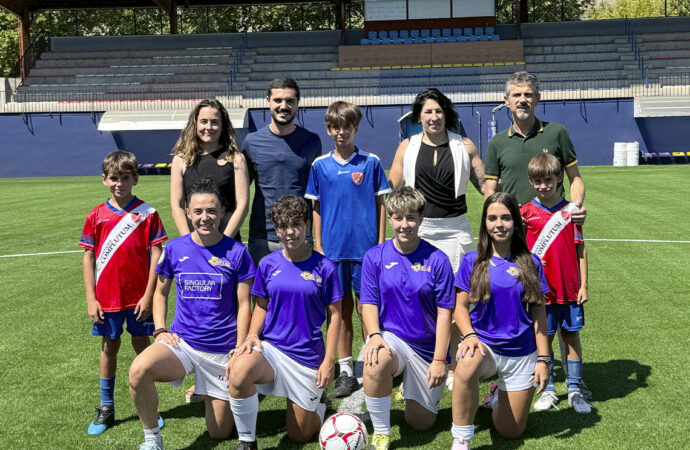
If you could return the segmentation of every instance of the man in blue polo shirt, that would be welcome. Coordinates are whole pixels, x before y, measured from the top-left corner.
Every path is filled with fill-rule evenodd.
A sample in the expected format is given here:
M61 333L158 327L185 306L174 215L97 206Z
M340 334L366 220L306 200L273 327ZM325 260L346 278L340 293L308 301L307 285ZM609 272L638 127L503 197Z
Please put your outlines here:
M283 247L279 240L269 216L269 209L276 200L284 195L293 194L303 197L305 193L312 162L322 153L321 141L318 135L296 125L294 121L298 111L300 92L296 82L288 78L276 78L268 84L267 100L271 116L270 124L247 136L242 145L242 151L247 159L251 179L255 181L255 190L250 217L248 250L256 265L266 255ZM311 234L309 230L307 239L311 244Z

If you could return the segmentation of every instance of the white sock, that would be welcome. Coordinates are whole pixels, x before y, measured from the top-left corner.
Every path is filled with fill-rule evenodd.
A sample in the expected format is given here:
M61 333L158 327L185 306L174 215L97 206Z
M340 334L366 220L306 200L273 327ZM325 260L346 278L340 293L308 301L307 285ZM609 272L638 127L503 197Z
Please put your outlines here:
M451 434L454 439L460 439L469 442L474 435L474 425L455 425L453 422L451 429Z
M391 400L390 396L378 398L373 398L365 395L365 402L371 418L375 434L379 434L390 435L390 420Z
M350 357L343 358L338 360L338 361L340 368L340 373L346 373L348 377L352 377L354 376L353 367L353 359L350 355Z
M162 446L162 438L159 427L156 427L152 429L144 429L144 437L145 441L151 441L156 442L161 448Z
M324 420L327 407L328 406L324 403L319 403L316 405L316 409L315 411L319 417L320 419L320 423L323 425Z
M230 402L231 410L233 414L240 441L251 442L256 441L256 425L259 406L258 394L255 393L253 396L242 399L236 399L230 396Z

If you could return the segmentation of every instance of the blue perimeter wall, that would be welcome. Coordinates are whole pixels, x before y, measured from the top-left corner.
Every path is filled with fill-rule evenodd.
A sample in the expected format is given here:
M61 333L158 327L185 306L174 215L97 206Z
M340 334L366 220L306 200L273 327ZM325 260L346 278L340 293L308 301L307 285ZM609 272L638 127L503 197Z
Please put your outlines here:
M0 117L0 152L3 162L0 166L0 177L67 176L99 175L101 161L110 151L121 148L135 153L141 163L170 162L169 154L180 133L176 130L157 131L98 132L97 126L101 113L1 114ZM544 102L538 106L537 116L544 120L562 123L569 130L581 165L612 165L614 142L640 142L641 151L685 151L684 130L690 128L690 117L656 118L633 118L633 99ZM398 118L410 110L408 105L400 106L376 106L363 108L364 115L354 142L363 149L379 155L386 169L390 168L399 140ZM455 105L469 137L480 148L481 156L485 158L488 141L488 123L491 118L491 110L496 104L477 103ZM323 123L326 108L306 108L299 111L297 123L320 134L325 153L333 147ZM269 110L249 110L249 130L238 130L238 142L242 141L247 133L266 125L270 120ZM509 111L505 108L496 113L497 128L500 132L510 125Z

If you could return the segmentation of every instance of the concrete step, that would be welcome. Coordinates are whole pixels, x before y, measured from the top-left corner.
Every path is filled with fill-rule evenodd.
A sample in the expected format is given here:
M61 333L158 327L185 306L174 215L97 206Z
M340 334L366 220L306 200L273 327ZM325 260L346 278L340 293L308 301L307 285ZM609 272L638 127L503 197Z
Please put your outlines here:
M524 47L524 55L545 54L559 54L563 53L567 54L578 53L597 53L616 52L620 46L619 44L611 43L605 44L579 44L561 45L549 44L541 45L538 47Z
M684 50L668 51L670 50L663 51L647 52L646 56L657 59L665 58L674 59L686 58L690 58L690 49L682 49Z
M225 80L228 76L223 73L193 74L143 74L120 74L65 76L38 77L32 76L25 78L24 83L30 85L66 85L64 86L99 84L112 82L117 83L137 83L142 84L157 83L204 82Z
M279 55L289 55L312 54L322 55L325 54L337 54L338 46L334 45L326 45L322 46L269 46L253 48L251 49L256 52L256 56Z
M526 63L574 63L572 62L588 63L594 61L610 61L619 59L619 53L615 52L607 53L593 53L574 53L552 54L525 55L524 59Z
M184 82L180 83L152 82L146 84L131 82L91 83L87 83L66 85L62 84L58 85L32 85L20 87L20 90L35 92L63 92L67 93L72 92L109 92L118 91L139 92L141 91L146 92L153 91L153 92L196 89L201 91L225 89L226 82L212 81L210 82Z
M326 70L331 70L332 68L337 67L337 62L302 62L296 61L293 63L256 63L249 65L243 63L243 66L250 67L252 72L278 72L284 70L288 67L293 71L303 71Z
M686 41L678 41L656 42L639 42L639 47L644 51L660 51L682 49L690 49L690 40Z
M589 44L593 45L606 44L612 44L617 39L626 36L624 35L612 34L614 35L575 36L553 37L527 38L523 41L526 46L531 46L536 45L540 46L547 45L580 45Z
M36 67L64 67L87 66L91 67L102 66L125 65L159 65L203 63L222 63L232 62L232 57L213 55L214 56L203 55L196 55L188 56L169 56L147 57L111 58L104 58L98 57L92 58L70 59L39 59L36 64Z
M137 65L139 64L93 67L82 67L78 66L70 67L35 67L31 69L31 76L70 75L128 74L145 73L191 73L220 72L231 73L232 65L227 63L223 64L213 63L211 64L178 64L156 65Z
M334 53L318 53L296 54L293 53L285 54L256 55L253 59L255 63L282 63L305 62L338 62L337 50L336 48Z
M566 63L530 63L526 61L527 70L531 72L550 71L578 71L585 70L589 71L604 70L614 70L622 68L623 64L620 60L615 61L591 61L584 63L580 62Z
M187 48L165 49L155 49L135 50L119 49L95 51L95 50L84 51L46 52L41 55L41 59L70 59L93 58L114 58L147 57L184 56L217 55L228 55L233 54L237 50L230 47L208 47L204 48Z
M665 41L690 40L690 31L670 31L672 32L650 33L635 33L635 37L640 41L644 42L657 41Z

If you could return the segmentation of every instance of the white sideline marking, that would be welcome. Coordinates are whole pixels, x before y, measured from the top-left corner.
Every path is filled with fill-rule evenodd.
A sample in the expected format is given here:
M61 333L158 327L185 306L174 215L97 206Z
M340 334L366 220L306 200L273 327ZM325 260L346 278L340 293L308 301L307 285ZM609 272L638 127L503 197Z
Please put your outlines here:
M618 239L596 238L584 238L588 242L592 241L605 242L619 242L642 243L651 243L684 244L690 244L690 241L686 240L657 240L635 239ZM32 256L55 255L59 254L80 253L85 250L72 250L70 251L62 251L48 252L32 253L16 254L0 255L0 258L25 257Z
M349 396L343 399L339 406L338 411L355 415L365 422L369 420L369 413L363 413L362 408L364 404L365 400L364 390L362 385L363 375L363 351L364 347L363 345L356 360L353 365L354 372L360 386L360 388Z

